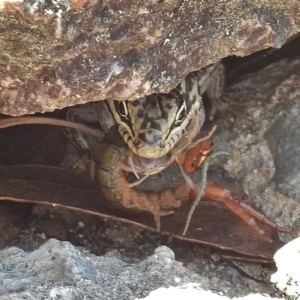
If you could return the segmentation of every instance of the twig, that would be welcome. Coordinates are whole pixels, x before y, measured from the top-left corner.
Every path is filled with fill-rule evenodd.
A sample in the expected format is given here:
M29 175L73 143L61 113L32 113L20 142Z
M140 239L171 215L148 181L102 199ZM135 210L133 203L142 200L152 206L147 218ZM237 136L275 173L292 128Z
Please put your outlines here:
M104 135L103 131L88 126L84 124L72 122L71 121L42 117L36 117L32 116L28 117L16 117L4 119L0 120L0 129L15 126L21 125L38 124L50 125L67 127L82 131L82 132L98 137L100 137Z
M187 231L193 214L196 207L200 201L205 192L206 185L207 179L207 172L211 161L215 158L220 155L230 155L228 152L224 151L215 151L217 152L212 152L209 157L205 160L202 166L202 170L201 175L202 179L201 180L201 185L199 191L195 200L188 214L184 230L183 231L182 236L186 236L185 235Z

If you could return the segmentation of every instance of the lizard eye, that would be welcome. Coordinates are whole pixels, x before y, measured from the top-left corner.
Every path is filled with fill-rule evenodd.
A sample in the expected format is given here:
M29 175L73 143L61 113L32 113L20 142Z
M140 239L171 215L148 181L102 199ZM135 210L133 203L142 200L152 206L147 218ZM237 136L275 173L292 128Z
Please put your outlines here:
M175 121L177 124L182 122L186 116L186 105L184 101L183 102L176 115L176 121Z
M117 110L121 117L126 118L128 117L128 111L127 106L125 101L118 101L117 105L115 106L117 106Z

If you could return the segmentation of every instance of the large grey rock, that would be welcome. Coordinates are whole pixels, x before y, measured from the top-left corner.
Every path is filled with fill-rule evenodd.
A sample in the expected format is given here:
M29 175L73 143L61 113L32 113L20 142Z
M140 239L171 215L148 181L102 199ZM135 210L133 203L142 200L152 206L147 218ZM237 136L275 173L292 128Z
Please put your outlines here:
M299 131L300 121L299 117L300 111L300 91L299 87L300 75L300 59L284 59L272 64L258 72L248 75L229 89L229 98L233 101L242 104L250 101L255 103L247 105L243 112L247 114L246 118L235 117L218 120L219 129L214 138L216 148L226 150L232 154L229 158L221 159L221 165L234 179L237 184L241 186L251 200L279 225L288 229L293 229L290 233L281 235L282 239L288 241L298 236L300 231L299 217L300 213L300 167L300 158L299 153L300 138ZM235 103L234 108L239 108Z
M31 299L86 299L90 297L94 299L133 299L138 296L145 296L151 291L162 286L169 287L196 281L203 289L208 286L208 280L183 267L181 263L175 261L174 252L166 246L162 246L156 249L153 255L138 263L132 264L123 262L116 251L104 256L100 257L78 250L68 242L61 242L54 239L50 239L38 249L29 253L15 247L8 248L0 252L0 299L23 299L27 296Z
M144 299L161 299L162 295L174 299L174 295L191 299L200 299L195 297L202 297L217 300L227 300L230 299L207 291L209 286L208 278L198 275L185 267L175 260L174 252L169 248L165 246L158 247L153 254L145 259L135 263L129 263L122 260L119 253L115 251L100 257L91 254L83 250L77 249L67 242L61 242L54 239L50 239L36 250L27 253L18 248L13 247L0 251L0 300L43 299L62 299L66 300L85 299ZM255 300L276 299L256 294L237 299L251 299ZM150 291L158 290L148 296ZM176 285L180 288L175 289Z

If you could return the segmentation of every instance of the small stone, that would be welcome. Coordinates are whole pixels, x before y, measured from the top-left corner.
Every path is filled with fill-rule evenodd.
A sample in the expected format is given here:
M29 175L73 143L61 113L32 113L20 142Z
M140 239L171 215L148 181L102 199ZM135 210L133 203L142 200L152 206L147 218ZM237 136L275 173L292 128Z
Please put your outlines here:
M84 228L85 227L85 223L81 221L78 221L78 225L80 228Z

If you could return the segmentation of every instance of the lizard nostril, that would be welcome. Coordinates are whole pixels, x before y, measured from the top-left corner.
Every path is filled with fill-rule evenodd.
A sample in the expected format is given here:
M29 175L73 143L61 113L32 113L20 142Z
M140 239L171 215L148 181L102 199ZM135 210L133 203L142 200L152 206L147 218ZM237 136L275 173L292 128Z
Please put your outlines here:
M136 145L140 144L142 142L146 142L147 140L145 133L139 133L134 142Z

